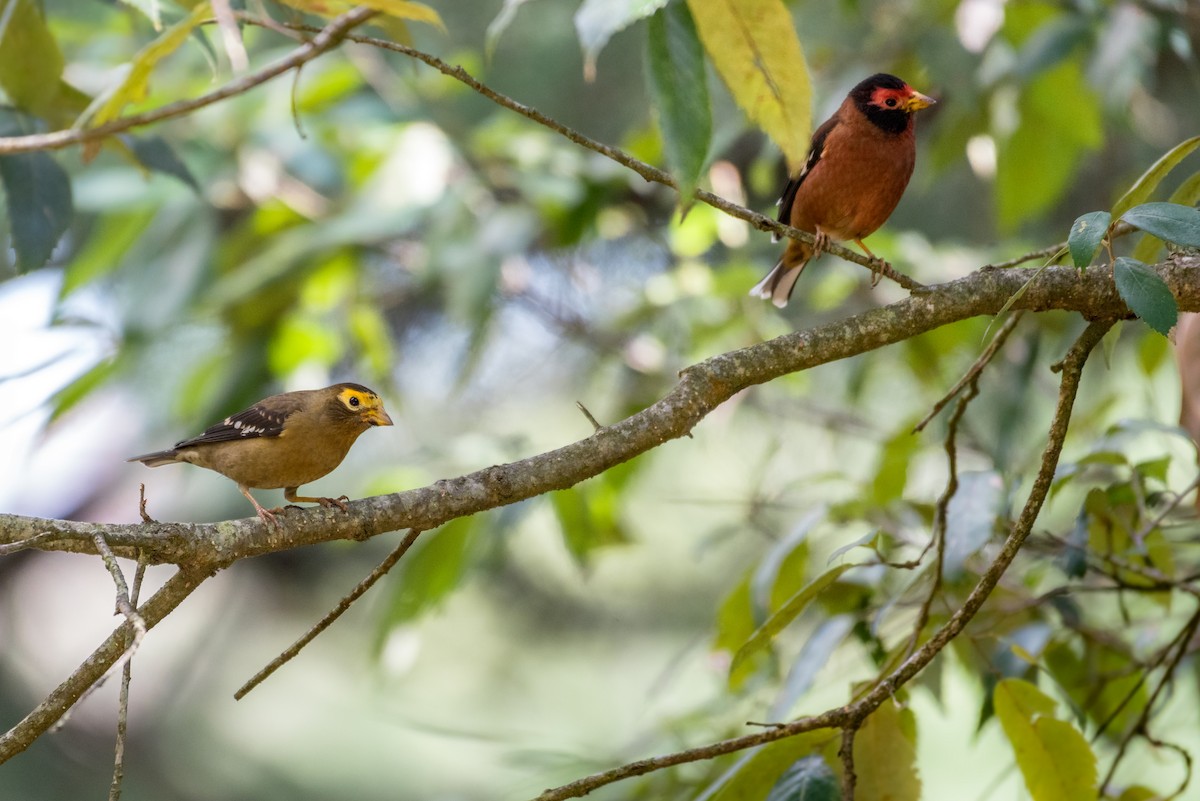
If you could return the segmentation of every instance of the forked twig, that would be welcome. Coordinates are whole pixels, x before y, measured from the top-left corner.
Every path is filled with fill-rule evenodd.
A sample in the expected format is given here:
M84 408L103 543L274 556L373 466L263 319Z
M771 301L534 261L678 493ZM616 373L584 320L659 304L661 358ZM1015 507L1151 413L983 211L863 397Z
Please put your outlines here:
M262 682L299 653L311 641L340 617L360 597L366 592L400 560L420 535L421 530L411 529L401 542L385 559L327 614L306 633L257 673L235 692L234 698L240 700Z

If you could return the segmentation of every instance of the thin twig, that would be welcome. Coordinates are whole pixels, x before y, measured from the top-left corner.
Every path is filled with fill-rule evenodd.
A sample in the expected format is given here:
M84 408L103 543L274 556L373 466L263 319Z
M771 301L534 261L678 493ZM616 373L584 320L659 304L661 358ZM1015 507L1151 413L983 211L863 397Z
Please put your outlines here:
M1058 400L1038 472L1022 511L996 556L963 603L931 638L895 669L877 681L867 693L853 703L812 716L801 718L776 728L677 752L633 762L588 776L542 793L535 801L553 801L581 797L599 788L615 782L677 765L710 759L821 728L844 727L862 720L931 662L968 624L990 596L1031 532L1049 491L1067 432L1084 365L1090 353L1113 324L1112 319L1091 322L1081 334L1064 359Z
M1165 520L1181 503L1188 494L1200 487L1200 475L1196 476L1185 488L1176 493L1169 503L1153 518L1140 527L1134 535L1136 541L1140 542L1154 530L1160 526Z
M315 36L278 61L194 99L178 101L138 114L126 116L102 125L90 128L75 128L51 132L11 137L0 137L0 155L61 149L69 146L100 140L132 129L185 115L233 96L242 94L315 58L334 47L346 37L347 32L374 16L377 12L367 7L357 7L334 18L323 28L310 26ZM259 22L265 27L272 26Z
M843 801L854 801L857 779L854 763L854 742L859 725L846 725L842 731L842 741L838 752L843 768L842 795Z
M1090 740L1093 744L1099 741L1107 729L1141 690L1148 680L1150 672L1162 666L1174 649L1182 644L1186 646L1189 635L1186 624L1167 644L1160 649L1153 659L1140 664L1133 662L1119 675L1110 674L1102 677L1104 681L1098 682L1094 696L1088 699L1089 704L1097 700L1105 685L1115 679L1138 674L1137 680L1124 695L1120 701L1098 725Z
M1163 800L1170 801L1182 795L1190 783L1193 767L1193 759L1189 752L1184 748L1176 744L1160 740L1154 737L1147 732L1143 732L1144 739L1154 747L1172 750L1181 756L1184 762L1185 774L1177 790Z
M1064 241L1047 247L1041 248L1003 262L986 264L982 269L986 270L1007 269L1027 262L1055 256L1061 252L1064 256L1069 250L1068 243ZM1128 234L1137 229L1122 221L1113 226L1105 241L1107 242L1112 238L1119 238Z
M1096 556L1100 561L1107 564L1111 569L1107 570L1095 563L1089 564L1089 568L1106 576L1123 589L1142 590L1146 588L1133 584L1120 574L1125 573L1133 574L1149 582L1149 586L1156 590L1177 590L1191 595L1200 601L1200 587L1195 584L1193 577L1187 576L1177 579L1173 579L1152 566L1141 565L1130 562L1109 552L1097 552Z
M12 543L0 544L0 556L4 556L24 550L36 547L41 543L52 539L56 536L56 532L52 531L46 531Z
M576 405L581 412L593 426L595 431L600 431L603 427L592 414L583 403L577 400Z
M306 633L256 674L234 693L234 699L240 700L262 682L299 653L305 646L340 617L360 597L388 572L404 555L420 534L421 530L411 529L401 542L385 559L327 614Z
M1053 256L1060 251L1066 250L1067 246L1067 242L1061 242L1054 245L1042 248L1008 260L1003 262L993 263L984 266L984 270L1001 269L1005 269L1017 266L1024 263Z
M1132 738L1139 733L1145 733L1150 714L1160 694L1173 677L1175 671L1183 658L1189 652L1188 646L1197 629L1200 625L1200 608L1191 617L1181 633L1177 651L1166 666L1161 680L1146 702L1137 722L1124 736L1100 787L1106 787L1111 782L1116 770L1126 753Z
M128 587L115 555L100 532L93 534L93 542L117 588L116 601L116 612L124 616L132 628L133 636L118 659L111 663L102 675L91 684L81 695L77 703L85 700L123 665L131 660L138 649L148 629L146 623L131 601ZM61 728L69 719L69 714L64 712L51 731Z
M114 771L109 793L109 801L119 801L124 773L124 757L128 724L128 712L132 659L126 659L123 666L120 690L114 760ZM134 608L137 604L146 567L144 559L139 559L129 594L129 602Z
M914 433L922 431L949 403L968 383L976 380L981 372L991 361L1013 331L1023 315L1025 310L1021 310L1007 318L990 343L966 372L944 396L936 403L928 414L913 429Z
M945 559L945 553L948 507L959 487L957 459L957 435L959 426L969 404L979 393L979 383L980 371L973 369L967 382L967 390L959 399L948 423L944 444L947 460L948 480L945 488L936 505L932 542L936 546L933 583L919 609L906 654L911 654L920 642L920 637L928 622L933 602L941 588Z
M147 513L147 501L145 493L145 483L139 483L139 514L143 522L148 524L157 522Z

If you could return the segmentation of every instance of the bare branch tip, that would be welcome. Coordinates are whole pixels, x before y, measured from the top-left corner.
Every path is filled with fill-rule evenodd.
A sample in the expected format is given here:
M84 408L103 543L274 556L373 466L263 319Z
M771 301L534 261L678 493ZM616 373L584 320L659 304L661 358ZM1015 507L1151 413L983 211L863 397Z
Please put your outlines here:
M581 412L593 426L595 431L599 432L603 427L592 414L583 403L577 400L575 403L577 407Z

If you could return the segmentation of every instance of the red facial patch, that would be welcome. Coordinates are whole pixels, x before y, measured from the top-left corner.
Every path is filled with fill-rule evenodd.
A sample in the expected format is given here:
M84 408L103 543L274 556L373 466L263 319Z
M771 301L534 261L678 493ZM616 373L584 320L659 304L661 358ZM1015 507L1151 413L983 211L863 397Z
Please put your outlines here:
M900 108L907 99L912 95L913 91L909 86L905 85L902 89L897 89L881 87L875 88L871 97L871 104L878 107L886 109Z

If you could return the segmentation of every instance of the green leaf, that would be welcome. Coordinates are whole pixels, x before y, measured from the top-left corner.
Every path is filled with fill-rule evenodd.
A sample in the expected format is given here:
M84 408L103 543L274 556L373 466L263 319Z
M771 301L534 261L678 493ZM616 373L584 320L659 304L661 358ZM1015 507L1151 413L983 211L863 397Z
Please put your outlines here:
M623 544L630 541L620 517L620 492L619 479L609 471L592 482L552 493L550 498L561 529L566 546L579 565L585 568L593 551L606 546Z
M1053 716L1057 704L1034 685L1022 680L1009 678L997 683L993 696L996 715L1015 753L1017 762L1033 801L1096 801L1098 795L1097 784L1096 758L1082 735L1074 726Z
M1200 203L1200 172L1196 172L1185 180L1172 194L1168 202L1193 207ZM1163 246L1162 240L1150 234L1144 234L1131 254L1131 258L1148 263L1156 261L1159 252Z
M840 614L823 621L806 641L791 667L779 696L772 705L769 720L779 720L787 718L795 701L808 691L817 675L853 628L857 618L851 614Z
M686 210L692 203L694 193L704 167L711 139L711 115L703 53L692 17L685 3L675 3L669 5L650 18L648 25L648 80L653 106L656 110L668 162L679 185L681 207Z
M1022 44L1017 59L1016 75L1023 79L1031 78L1055 65L1071 54L1073 49L1087 40L1090 32L1090 20L1081 15L1063 15L1037 26Z
M834 729L818 729L774 742L753 750L743 756L699 796L695 801L749 801L753 799L761 799L800 761L812 758L825 762L814 753L840 736ZM811 765L810 769L815 774L821 773L817 767ZM823 800L824 796L815 796L808 801ZM835 779L834 787L839 791L833 800L841 796Z
M76 406L81 401L121 371L127 363L127 352L123 352L115 358L102 360L73 381L53 396L52 403L51 421L56 420Z
M767 795L765 801L838 801L842 796L840 784L837 777L822 757L818 755L809 755L798 760L783 773Z
M157 215L158 208L151 207L123 213L109 214L99 219L91 229L85 242L67 265L60 295L65 297L76 289L119 268L122 256L134 246Z
M1069 187L1084 153L1098 148L1104 141L1099 98L1089 86L1078 62L1065 61L1040 75L1029 84L1018 100L1020 123L1010 138L1000 141L995 186L999 219L1002 228L1009 231L1024 220L1038 216L1052 206Z
M948 504L946 525L943 576L951 581L961 575L966 561L989 541L992 535L996 519L1002 504L1004 486L999 474L994 471L960 473L958 489Z
M1105 235L1111 220L1111 215L1104 211L1096 211L1078 217L1072 225L1068 238L1068 245L1074 263L1077 268L1086 268L1091 262L1094 255Z
M1168 796L1150 789L1141 785L1133 785L1125 788L1122 792L1117 801L1164 801Z
M1144 202L1150 197L1166 175L1185 158L1200 146L1200 134L1186 140L1177 145L1157 160L1130 188L1112 207L1112 215L1118 219L1128 210Z
M1087 547L1089 539L1089 516L1086 507L1082 507L1076 518L1075 523L1070 534L1065 538L1064 549L1054 561L1069 578L1081 578L1087 573Z
M1176 323L1178 318L1178 305L1168 286L1156 272L1145 264L1126 257L1119 257L1114 265L1113 271L1115 284L1120 295L1132 312L1161 334L1166 337Z
M15 106L40 116L52 109L57 98L64 61L56 41L47 27L39 3L34 0L0 0L0 86Z
M807 514L791 527L789 533L769 549L753 572L751 583L752 598L757 619L761 620L774 611L803 586L809 555L807 536L812 527L822 520L827 513L825 507L821 506Z
M1088 719L1097 725L1107 722L1103 735L1111 741L1119 741L1136 723L1145 709L1149 697L1143 668L1128 655L1104 646L1091 644L1085 646L1082 655L1076 654L1071 645L1064 643L1045 650L1045 664L1049 673Z
M137 137L125 135L120 137L130 149L139 163L147 169L176 178L197 192L201 191L199 185L184 162L180 159L164 138L157 136Z
M723 599L717 611L715 625L716 630L713 642L714 650L734 654L754 632L755 628L751 597L751 578L748 573ZM748 674L750 670L743 670L740 675L730 674L729 681L731 688L736 689Z
M1200 209L1168 202L1155 202L1135 206L1122 214L1121 219L1134 226L1163 240L1187 247L1200 248Z
M612 36L640 19L650 16L667 4L668 0L584 0L574 17L575 29L584 52L585 62L585 78L590 81L594 79L596 58Z
M18 268L23 271L39 268L48 261L55 247L72 222L74 210L70 180L65 170L49 155L43 151L0 156L0 181L6 195L13 247L16 253ZM24 115L0 110L0 136L28 132L33 126Z
M1135 470L1144 478L1156 480L1165 486L1167 483L1167 474L1172 460L1171 456L1167 455L1154 459L1140 462L1135 465Z
M740 648L735 655L730 667L731 680L749 658L768 647L778 634L799 616L813 599L832 584L846 571L857 565L851 564L842 564L827 570L794 595L774 614L763 623Z
M913 456L920 450L921 439L914 435L912 422L900 426L896 434L887 440L880 452L879 461L872 484L871 497L874 503L884 505L901 499L907 484L908 469Z
M402 561L389 605L388 623L393 625L410 621L435 608L459 586L469 566L469 556L480 529L481 516L454 519L436 531L423 534Z
M893 700L883 702L866 720L856 735L854 743L854 762L857 773L856 801L921 801L921 781L917 774L916 757L916 721L911 709L901 707Z
M704 49L738 105L784 152L790 173L799 170L806 155L812 128L811 115L811 85L809 73L791 15L781 0L739 0L735 2L703 0L687 0Z

